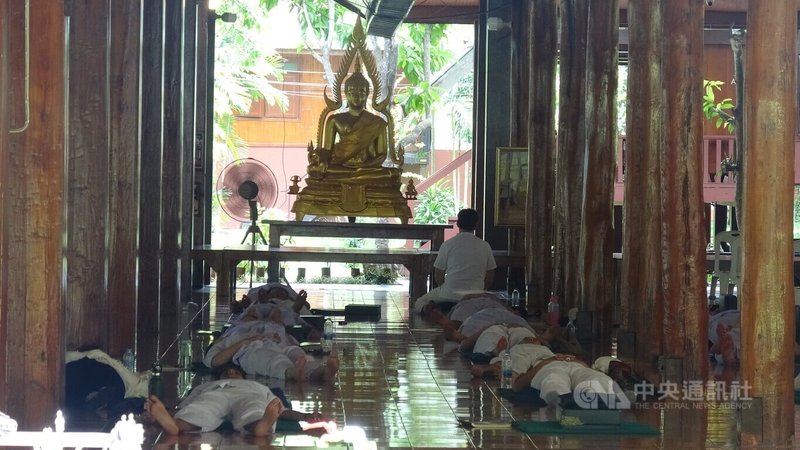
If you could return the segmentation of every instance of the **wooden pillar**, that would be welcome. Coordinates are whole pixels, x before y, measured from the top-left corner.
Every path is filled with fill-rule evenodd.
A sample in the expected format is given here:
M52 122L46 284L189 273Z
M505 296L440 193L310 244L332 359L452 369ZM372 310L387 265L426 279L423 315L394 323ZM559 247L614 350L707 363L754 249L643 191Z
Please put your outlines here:
M160 289L159 316L160 354L164 352L168 346L171 350L166 361L177 363L177 345L169 347L176 335L180 297L179 288L179 279L181 263L188 262L188 253L182 256L180 245L181 227L183 220L182 200L183 196L182 183L183 142L182 113L183 104L182 89L182 25L183 19L182 0L166 0L164 14L163 85L163 133L161 215Z
M140 0L115 0L110 11L109 66L109 184L108 195L110 223L108 229L108 281L107 298L109 314L106 324L108 336L108 354L121 356L127 347L135 348L136 314L137 243L139 194L136 181L139 176L139 104ZM138 370L147 369L137 359Z
M629 313L626 324L635 335L636 369L643 373L652 369L661 349L660 325L663 317L661 251L660 175L659 159L663 142L664 100L661 53L663 34L659 3L651 0L630 0L628 10L629 38L628 98L627 103L627 138L624 162L625 184L622 279L622 304Z
M742 313L742 360L741 381L751 385L750 397L761 398L763 419L762 445L790 446L794 430L794 408L792 395L793 385L794 309L792 267L792 241L793 165L786 162L794 160L796 107L795 103L797 50L797 4L794 0L749 1L746 50L745 119L745 139L749 150L746 154L744 169L746 173L744 188L742 291L740 301ZM756 436L748 435L742 437L745 444L752 444Z
M195 88L197 83L203 84L205 79L201 76L196 76L197 40L197 0L185 0L183 7L184 24L182 39L182 45L183 67L181 71L182 79L183 104L182 125L183 130L182 137L181 190L181 227L183 231L180 235L180 296L183 303L191 300L192 290L192 263L189 254L193 246L193 228L195 219L194 206L194 198L195 138ZM197 207L199 212L201 207L198 203Z
M9 114L10 105L9 86L9 12L10 8L6 0L0 0L0 218L4 218L0 223L0 375L0 380L6 383L7 363L7 354L8 314L9 307L8 296L8 282L10 271L7 262L8 243L7 238L7 212L4 192L8 189L8 170L10 129ZM7 410L7 389L0 387L0 410Z
M703 114L697 104L702 95L704 5L694 0L670 0L661 4L664 17L664 56L666 71L665 81L666 91L665 145L662 149L662 214L664 231L658 247L663 248L664 291L663 349L669 357L682 358L683 380L667 380L675 382L686 380L705 380L708 372L708 359L704 351L708 341L708 318L706 292L706 267L702 175Z
M7 349L0 364L0 408L17 420L21 429L40 429L46 424L51 424L55 412L63 397L63 366L64 362L62 268L62 225L64 170L64 6L61 0L30 0L29 23L25 19L25 2L7 2L0 8L4 41L24 43L29 35L29 64L25 62L25 44L3 46L7 51L0 74L0 85L7 87L8 96L1 106L8 106L8 115L1 132L0 159L3 169L2 194L2 246L0 264L4 275L0 277L0 308L1 314L0 346Z
M556 188L554 237L555 237L554 285L556 293L562 298L566 310L575 306L586 309L577 297L578 253L583 197L583 180L586 143L586 118L585 111L587 27L589 0L560 0L560 18L559 121L556 158Z
M137 363L140 368L147 368L157 360L160 348L159 331L161 291L161 258L162 196L163 124L162 120L163 80L163 31L164 11L162 2L144 1L142 16L141 101L141 155L139 163L140 178L139 183L139 269L137 315Z
M586 118L593 125L587 129L586 166L579 252L578 297L593 313L593 329L595 338L599 338L601 354L610 354L613 313L613 202L614 179L616 172L615 157L617 141L616 110L619 14L617 0L593 0L589 7L586 100Z
M528 202L526 206L526 264L528 288L528 308L544 307L552 287L552 256L551 249L553 232L552 211L554 200L555 106L555 75L557 44L557 0L532 0L530 9L531 37L529 43L531 71L530 70L529 125L528 147L529 151Z
M66 242L65 257L67 282L66 287L66 322L65 327L66 349L74 350L88 344L107 350L108 335L105 320L100 320L108 315L106 284L106 232L109 221L107 191L109 164L107 92L103 88L108 82L106 67L107 40L99 37L108 35L108 4L85 0L72 1L69 11L69 78L67 156L66 225ZM95 69L87 71L87 66ZM122 357L121 353L112 356Z

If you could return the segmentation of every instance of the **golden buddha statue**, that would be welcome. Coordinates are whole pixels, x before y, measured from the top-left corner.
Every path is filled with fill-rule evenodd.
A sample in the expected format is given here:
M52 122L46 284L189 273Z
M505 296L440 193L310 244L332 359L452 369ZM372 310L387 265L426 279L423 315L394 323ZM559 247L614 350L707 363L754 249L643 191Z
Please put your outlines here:
M394 150L391 145L394 140L392 119L388 110L389 102L388 98L378 103L373 93L372 106L376 113L367 110L370 88L370 82L361 71L362 59L376 92L380 86L372 54L366 49L363 30L359 21L356 25L342 64L337 74L331 100L325 92L326 108L321 115L317 136L318 148L309 143L306 186L300 191L292 209L300 222L307 213L322 216L348 216L352 222L356 216L377 217L397 217L405 224L411 215L407 202L400 190L403 158L402 149ZM336 112L342 108L341 90L342 83L352 64L354 69L342 86L348 106L344 112ZM386 166L388 159L394 163L394 167Z

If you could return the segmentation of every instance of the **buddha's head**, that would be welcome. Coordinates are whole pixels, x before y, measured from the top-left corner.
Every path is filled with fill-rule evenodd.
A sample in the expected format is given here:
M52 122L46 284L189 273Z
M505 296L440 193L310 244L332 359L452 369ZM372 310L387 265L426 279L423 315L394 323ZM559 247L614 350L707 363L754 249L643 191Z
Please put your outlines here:
M356 71L344 82L344 87L345 95L347 99L348 107L352 109L360 110L365 107L369 93L369 83L360 71Z

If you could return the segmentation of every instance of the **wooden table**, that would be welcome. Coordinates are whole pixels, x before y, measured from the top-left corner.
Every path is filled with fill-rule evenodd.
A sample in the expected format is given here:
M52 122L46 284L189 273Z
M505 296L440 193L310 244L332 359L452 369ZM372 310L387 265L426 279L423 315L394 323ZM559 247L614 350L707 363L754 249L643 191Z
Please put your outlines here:
M431 254L426 250L401 248L379 249L317 247L271 247L260 245L239 245L223 247L203 246L191 251L191 258L205 260L217 273L217 302L232 302L234 290L233 271L240 261L267 261L270 267L279 267L281 261L305 261L386 264L402 264L409 272L409 297L415 299L427 292L427 279L432 266ZM277 273L274 280L278 281Z
M451 229L453 225L405 224L383 223L352 223L330 222L263 220L262 223L269 225L269 247L275 249L283 248L280 241L282 236L353 238L419 240L425 242L430 242L430 251L437 251L444 241L444 233L446 229ZM269 263L267 271L268 281L279 281L279 269L278 264ZM335 261L339 262L360 262L358 261Z

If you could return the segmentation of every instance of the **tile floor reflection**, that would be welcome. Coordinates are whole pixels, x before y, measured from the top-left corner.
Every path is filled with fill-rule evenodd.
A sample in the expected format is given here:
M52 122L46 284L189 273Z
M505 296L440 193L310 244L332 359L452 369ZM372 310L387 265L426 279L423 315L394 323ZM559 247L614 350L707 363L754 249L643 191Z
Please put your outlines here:
M385 289L357 286L297 286L309 292L309 301L314 308L341 309L348 304L382 304L382 317L378 323L339 323L336 332L336 345L342 363L337 379L328 386L281 383L295 410L321 412L336 421L339 426L360 426L377 449L400 448L431 449L459 448L490 449L586 448L717 448L738 446L737 421L733 411L724 409L682 410L641 409L624 413L627 419L648 424L662 430L661 436L634 437L622 436L563 436L527 435L515 430L466 430L459 425L459 419L476 420L554 420L553 411L546 408L535 409L510 403L496 395L497 380L472 379L467 362L459 356L453 344L445 342L439 330L418 320L409 321L408 298L404 286ZM148 439L153 448L241 449L246 448L315 448L319 443L315 438L303 435L279 435L266 439L227 433L207 433L181 436L177 438L151 434ZM228 316L226 305L215 305L211 298L212 314L208 326L220 327ZM327 448L353 448L332 445Z

